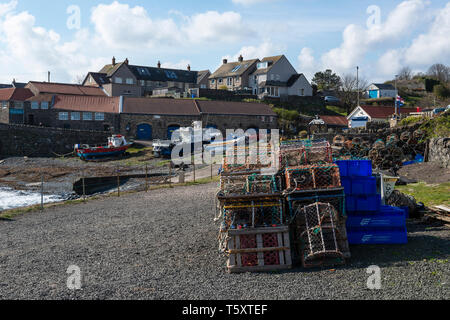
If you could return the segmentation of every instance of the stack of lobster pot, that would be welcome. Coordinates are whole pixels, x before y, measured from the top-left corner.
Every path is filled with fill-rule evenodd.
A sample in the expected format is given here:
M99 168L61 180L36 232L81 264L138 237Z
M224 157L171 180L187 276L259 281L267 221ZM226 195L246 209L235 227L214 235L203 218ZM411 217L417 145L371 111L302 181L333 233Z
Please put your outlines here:
M288 220L285 210L284 201L282 197L281 180L278 174L265 174L260 170L265 168L259 160L252 164L248 160L250 156L248 149L235 149L235 157L244 156L246 160L244 164L236 164L228 157L224 157L223 170L220 177L220 189L217 195L218 203L217 207L219 217L221 221L219 248L227 257L227 269L229 273L240 272L269 271L292 268Z
M281 145L280 160L285 184L283 193L286 198L289 211L289 222L291 226L291 235L294 259L302 263L304 268L326 265L345 264L345 259L351 257L346 233L345 194L341 185L339 167L333 163L331 145L326 141L292 141Z

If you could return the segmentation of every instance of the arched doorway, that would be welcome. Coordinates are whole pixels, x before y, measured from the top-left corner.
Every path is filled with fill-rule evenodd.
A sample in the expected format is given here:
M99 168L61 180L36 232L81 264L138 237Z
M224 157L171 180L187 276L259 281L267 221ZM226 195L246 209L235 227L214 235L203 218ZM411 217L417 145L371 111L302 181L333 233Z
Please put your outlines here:
M167 136L170 141L172 139L172 135L176 130L180 129L180 125L170 125L169 127L168 125Z
M145 124L140 124L137 126L137 130L136 137L138 140L152 140L152 126L148 124L144 123Z

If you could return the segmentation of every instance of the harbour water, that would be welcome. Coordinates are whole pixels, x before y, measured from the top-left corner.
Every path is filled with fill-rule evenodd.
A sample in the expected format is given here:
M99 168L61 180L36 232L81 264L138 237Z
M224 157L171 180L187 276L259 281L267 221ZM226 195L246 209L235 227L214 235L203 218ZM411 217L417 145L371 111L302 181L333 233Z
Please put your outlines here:
M0 187L0 211L29 206L35 205L41 203L41 197L40 193L28 191L20 191L5 187ZM65 200L65 197L58 195L44 195L43 199L44 203L52 203L61 201Z

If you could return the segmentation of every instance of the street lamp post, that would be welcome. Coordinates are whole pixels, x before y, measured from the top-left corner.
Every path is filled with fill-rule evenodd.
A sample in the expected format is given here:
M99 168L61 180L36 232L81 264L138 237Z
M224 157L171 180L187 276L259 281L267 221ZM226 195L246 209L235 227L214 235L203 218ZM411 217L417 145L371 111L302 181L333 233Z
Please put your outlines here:
M357 107L361 106L360 105L359 87L359 66L357 66Z

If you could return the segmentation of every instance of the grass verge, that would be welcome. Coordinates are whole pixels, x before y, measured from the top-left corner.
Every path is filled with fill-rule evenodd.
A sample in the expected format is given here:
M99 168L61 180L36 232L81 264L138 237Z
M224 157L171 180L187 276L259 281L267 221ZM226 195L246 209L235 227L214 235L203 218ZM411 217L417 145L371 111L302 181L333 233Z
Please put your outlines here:
M450 182L445 183L441 184L434 184L430 185L423 182L418 183L406 185L407 186L398 186L395 188L403 193L408 194L415 197L416 200L423 203L427 206L439 205L443 205L450 206Z

